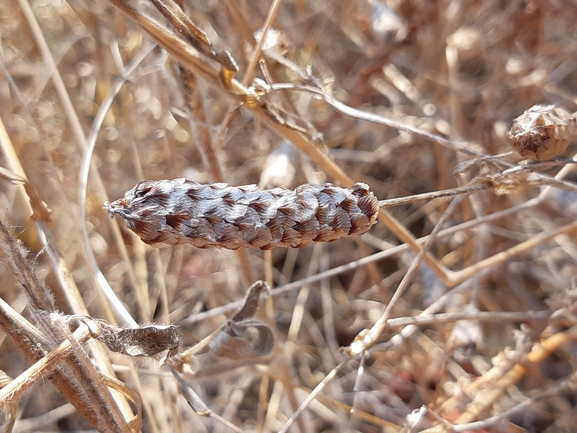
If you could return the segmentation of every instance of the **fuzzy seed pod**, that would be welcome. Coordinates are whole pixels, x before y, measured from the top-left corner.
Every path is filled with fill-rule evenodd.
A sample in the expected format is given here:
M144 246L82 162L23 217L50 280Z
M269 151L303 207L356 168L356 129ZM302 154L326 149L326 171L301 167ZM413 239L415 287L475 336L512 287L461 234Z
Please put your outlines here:
M522 115L515 119L507 137L513 148L523 157L535 160L548 160L563 154L577 132L577 121L574 116L563 109L552 106L536 105L525 111Z
M348 189L328 184L321 185L305 184L298 187L293 191L283 188L263 190L254 185L235 187L223 183L201 184L181 178L175 180L144 181L126 193L124 198L105 205L111 217L117 215L126 220L126 225L146 243L158 247L189 243L199 248L217 247L230 249L247 248L271 249L277 247L299 248L311 243L332 241L347 236L364 234L376 221L379 206L378 201L366 184L357 183Z

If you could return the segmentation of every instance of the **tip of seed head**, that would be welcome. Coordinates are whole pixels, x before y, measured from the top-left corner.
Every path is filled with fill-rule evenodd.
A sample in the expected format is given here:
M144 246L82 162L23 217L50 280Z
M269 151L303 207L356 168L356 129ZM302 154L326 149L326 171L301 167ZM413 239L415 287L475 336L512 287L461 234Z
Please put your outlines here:
M107 201L105 201L102 208L106 210L107 211L110 218L113 219L115 214L114 210L110 203Z

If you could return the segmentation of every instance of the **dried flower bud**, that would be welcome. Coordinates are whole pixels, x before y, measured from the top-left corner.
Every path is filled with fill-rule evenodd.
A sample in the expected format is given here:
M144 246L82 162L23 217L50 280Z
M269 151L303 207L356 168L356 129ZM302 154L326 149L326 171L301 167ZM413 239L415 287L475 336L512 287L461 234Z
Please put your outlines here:
M253 185L236 187L221 183L211 184L201 184L181 178L172 180L144 181L126 193L124 198L105 205L111 216L117 215L125 219L127 226L146 243L158 247L189 243L199 248L217 247L230 249L251 248L270 249L276 247L302 247L310 243L331 241L347 236L364 234L376 221L379 205L377 199L366 184L357 183L348 189L328 184L321 185L305 184L298 187L293 191L282 188L262 190Z
M255 358L267 355L271 352L274 346L274 335L271 329L265 324L257 320L245 320L239 322L229 321L219 334L210 342L210 350L217 358L240 359Z
M523 157L538 160L548 160L564 153L573 138L577 133L577 121L574 116L563 109L551 106L535 105L515 119L507 137L515 150Z

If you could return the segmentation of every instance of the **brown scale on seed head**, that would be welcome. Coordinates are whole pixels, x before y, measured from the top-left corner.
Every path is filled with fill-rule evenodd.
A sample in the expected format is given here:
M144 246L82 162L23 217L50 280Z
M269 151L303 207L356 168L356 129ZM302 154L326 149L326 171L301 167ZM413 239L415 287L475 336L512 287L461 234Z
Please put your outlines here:
M327 184L320 185L304 184L292 191L284 188L262 190L253 185L236 187L221 183L211 184L201 184L181 178L172 180L144 181L126 193L124 198L105 205L110 215L125 219L127 226L146 243L158 247L189 243L199 248L217 247L230 249L247 248L271 249L277 247L299 248L311 243L332 241L347 236L364 234L376 221L379 206L378 201L366 184L357 183L349 189Z

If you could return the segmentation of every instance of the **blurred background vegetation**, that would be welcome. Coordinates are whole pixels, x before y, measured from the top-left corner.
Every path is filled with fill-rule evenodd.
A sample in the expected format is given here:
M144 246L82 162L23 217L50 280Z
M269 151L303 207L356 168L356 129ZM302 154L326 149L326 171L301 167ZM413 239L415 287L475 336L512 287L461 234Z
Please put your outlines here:
M388 328L370 350L346 363L291 427L285 424L305 398L346 357L338 347L350 345L358 333L374 326L416 256L407 248L366 265L357 261L400 244L385 224L377 224L368 235L296 250L246 251L244 266L234 252L181 246L159 251L144 245L120 223L124 255L102 202L117 199L141 180L184 177L201 182L216 181L202 161L200 140L214 151L227 183L295 187L304 182L339 182L235 100L223 88L193 79L196 106L191 108L177 64L133 21L105 0L7 0L0 2L0 118L2 122L0 165L10 168L12 148L30 182L52 211L49 241L61 255L92 317L115 320L89 263L81 233L83 225L89 233L89 245L104 276L139 324L172 322L180 327L184 346L192 346L227 320L223 314L208 314L213 309L241 299L252 280L270 278L275 290L297 281L259 313L275 330L276 346L271 358L259 365L243 365L189 382L211 410L245 431L359 432L420 431L440 423L431 413L461 424L479 390L496 388L503 373L522 364L526 370L498 395L485 397L485 408L468 422L503 416L474 431L517 432L571 432L576 423L574 311L577 248L574 230L540 242L516 256L502 258L481 273L473 273L458 292L422 263L401 300L394 305L391 317L407 319L404 326L448 292L436 313L466 313L468 321L446 317L429 324ZM279 110L277 121L302 132L353 180L367 183L380 200L454 188L524 163L510 148L505 135L513 119L534 104L554 104L572 112L577 110L577 4L561 0L486 1L364 0L346 2L281 0L258 63L248 82L308 84L301 71L330 87L335 98L352 107L415 127L424 134L409 133L342 114L321 98L295 89L268 95L266 101ZM454 209L443 228L474 222L434 241L430 252L450 269L458 272L545 232L559 229L575 220L575 176L567 164L563 183L535 202L544 189L528 172L557 176L565 162L518 171L514 186L500 194L488 190L470 196ZM220 423L192 412L172 377L155 362L138 362L139 387L124 366L131 360L109 353L118 377L143 398L143 431L230 431ZM230 50L243 79L272 2L183 0L182 7L218 50ZM60 311L74 313L38 235L19 186L0 182L1 219L31 252L30 259L54 293ZM19 402L15 431L80 431L93 429L46 380L40 382ZM390 209L416 239L430 234L450 202L425 200ZM86 201L86 219L79 210L80 170L97 112L118 83L122 84L97 132ZM31 364L6 333L0 333L0 370L15 379ZM10 273L1 268L0 297L26 316L25 299ZM487 157L473 157L423 137L427 132L439 135ZM553 349L525 365L526 356L557 334L561 340ZM132 3L135 8L169 27L150 2ZM413 409L428 408L421 425L407 418ZM490 221L482 217L517 206L520 210ZM350 263L349 269L327 277L323 272ZM126 76L126 66L139 59L133 72ZM528 312L542 312L546 320L536 320ZM572 145L564 156L568 158L577 151Z

